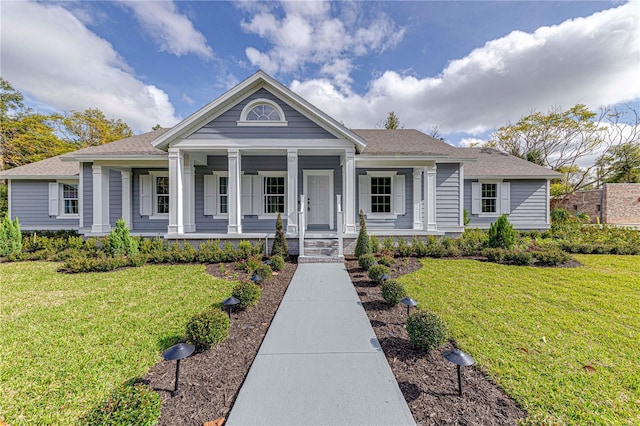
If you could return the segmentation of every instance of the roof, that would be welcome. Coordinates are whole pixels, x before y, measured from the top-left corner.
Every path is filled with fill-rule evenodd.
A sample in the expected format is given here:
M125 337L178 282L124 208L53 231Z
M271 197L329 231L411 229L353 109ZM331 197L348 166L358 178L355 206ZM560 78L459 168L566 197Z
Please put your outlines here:
M79 175L79 163L75 162L65 162L61 161L61 155L7 170L0 172L0 178L5 179L30 178L30 179L39 178L56 178L73 177Z
M459 151L467 153L467 155L478 158L477 162L465 164L464 169L465 177L484 178L489 178L493 177L498 178L518 177L539 178L557 178L562 176L561 174L523 159L510 155L492 148L484 147L480 148L458 148Z
M76 159L79 157L108 156L148 156L150 155L167 156L167 152L163 150L153 147L152 142L171 129L165 128L156 130L105 144L101 145L84 148L65 155L65 159Z
M453 155L458 149L440 140L427 135L417 130L411 129L353 129L352 131L366 141L367 145L361 154L364 155Z

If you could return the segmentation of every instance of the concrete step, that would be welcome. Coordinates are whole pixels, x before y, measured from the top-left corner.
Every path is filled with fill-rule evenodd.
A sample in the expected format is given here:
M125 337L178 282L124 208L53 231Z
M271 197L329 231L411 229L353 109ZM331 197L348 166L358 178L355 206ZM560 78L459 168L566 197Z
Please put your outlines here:
M338 248L340 242L336 239L305 239L305 248Z
M339 255L331 256L319 256L309 255L305 254L306 255L298 257L298 264L311 263L342 263L345 261L344 256L337 256Z
M338 255L339 251L338 247L315 247L313 248L305 247L304 252L305 255L316 256L329 256Z

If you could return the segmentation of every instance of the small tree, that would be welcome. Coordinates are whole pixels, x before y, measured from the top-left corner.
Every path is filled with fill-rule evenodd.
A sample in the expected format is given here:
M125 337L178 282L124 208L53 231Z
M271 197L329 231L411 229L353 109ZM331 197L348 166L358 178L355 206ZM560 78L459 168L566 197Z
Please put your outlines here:
M280 213L278 213L276 224L276 233L274 241L272 247L271 256L278 255L285 259L289 257L289 251L287 242L286 237L284 232L282 219Z
M12 254L16 254L22 252L22 235L17 217L13 222L7 214L0 224L0 256L8 256Z
M516 232L513 228L511 223L508 220L506 214L502 214L498 219L498 220L490 225L488 245L493 248L513 249L516 239Z
M138 241L131 237L129 229L124 219L122 217L116 221L116 227L110 233L108 237L109 251L112 256L130 256L138 254Z
M354 253L358 258L364 254L368 254L372 253L371 243L369 237L367 233L366 224L364 216L364 212L360 209L359 217L359 221L360 229Z

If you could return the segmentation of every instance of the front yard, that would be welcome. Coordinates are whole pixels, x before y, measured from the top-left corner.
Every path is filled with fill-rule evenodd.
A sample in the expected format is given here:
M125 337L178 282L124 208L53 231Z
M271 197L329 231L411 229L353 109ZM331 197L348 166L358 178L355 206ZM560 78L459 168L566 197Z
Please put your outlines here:
M174 343L176 338L184 334L185 323L192 316L229 296L234 283L205 274L205 265L146 266L107 273L65 274L56 272L61 264L48 262L0 263L1 310L0 359L0 419L4 418L10 424L71 424L109 394L112 389L131 378L141 376L159 360L159 352Z
M479 366L527 410L533 423L548 421L575 424L640 424L640 264L637 256L586 255L574 257L585 266L576 268L549 268L510 266L480 261L422 259L422 270L401 278L410 294L420 305L433 311L446 321L452 336L461 349L472 354Z

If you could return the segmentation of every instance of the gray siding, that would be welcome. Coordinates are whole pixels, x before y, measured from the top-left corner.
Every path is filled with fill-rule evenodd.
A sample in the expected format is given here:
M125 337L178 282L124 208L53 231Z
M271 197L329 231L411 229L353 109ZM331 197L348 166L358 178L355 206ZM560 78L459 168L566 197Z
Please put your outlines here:
M228 222L226 219L214 219L210 216L204 216L204 175L216 171L220 172L228 170L228 160L226 156L207 156L207 166L195 167L195 216L196 232L222 233L226 233Z
M240 139L268 138L287 139L315 139L319 138L326 139L336 139L334 136L283 102L267 90L260 89L192 134L187 138L223 139L231 138ZM237 122L245 105L258 98L264 98L276 102L282 109L288 122L288 126L278 127L266 127L238 126Z
M518 229L528 230L529 229L548 229L546 222L548 216L547 205L547 201L546 180L505 180L505 182L510 182L510 206L511 212L508 217L510 222ZM477 227L488 228L491 223L496 221L498 217L480 217L477 215L471 215L471 220L470 227ZM471 183L478 180L465 180L465 194L464 199L465 209L471 213L472 194L471 193Z
M83 188L83 227L90 230L93 223L93 186L92 163L82 163L81 172L82 170Z
M131 206L132 224L131 228L133 232L148 233L154 233L163 234L167 232L168 228L168 219L151 219L147 216L140 216L140 201L139 197L140 191L139 175L146 174L151 170L168 170L166 169L132 169L132 201Z
M78 229L79 225L79 219L59 219L49 215L48 197L48 188L49 182L56 182L53 180L40 181L38 180L11 180L11 214L12 218L18 218L20 224L23 229L41 230Z
M459 164L439 163L436 170L436 224L439 226L459 226L460 222L460 173Z
M298 179L298 195L304 195L304 181L303 170L333 170L333 190L334 212L333 211L334 230L336 229L337 219L337 208L335 204L335 195L342 195L342 170L340 164L340 156L300 156L298 159L298 166L299 170Z
M393 169L399 174L405 176L405 215L398 215L396 219L376 219L366 218L366 225L368 229L413 229L413 169ZM358 213L360 209L359 202L359 176L367 173L367 171L390 171L390 169L368 169L356 168L356 210Z
M110 170L109 179L109 222L112 227L115 227L115 223L122 215L122 187L121 172L117 170Z

